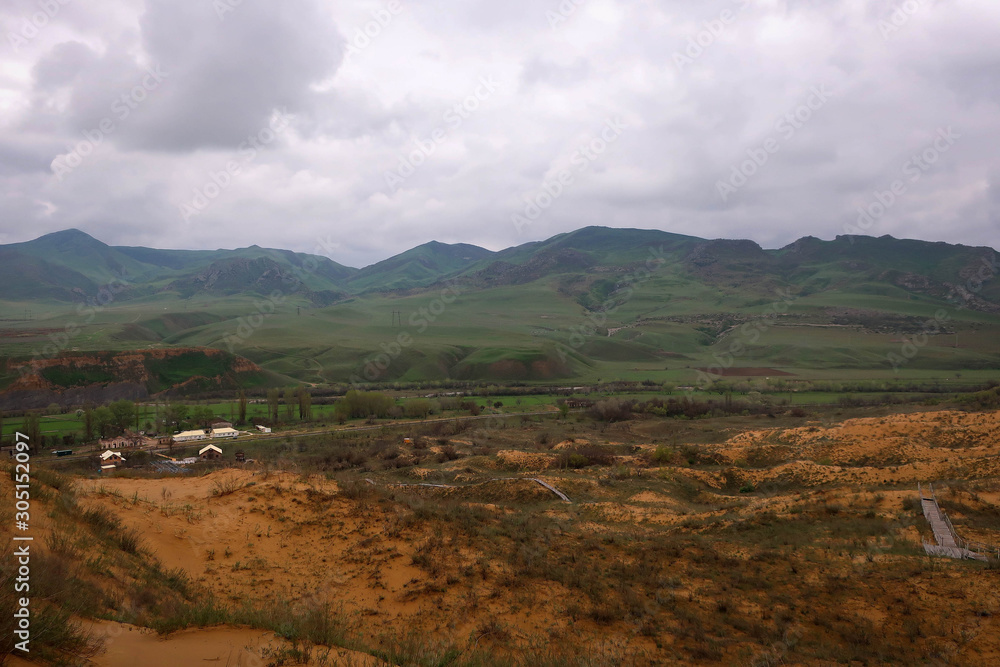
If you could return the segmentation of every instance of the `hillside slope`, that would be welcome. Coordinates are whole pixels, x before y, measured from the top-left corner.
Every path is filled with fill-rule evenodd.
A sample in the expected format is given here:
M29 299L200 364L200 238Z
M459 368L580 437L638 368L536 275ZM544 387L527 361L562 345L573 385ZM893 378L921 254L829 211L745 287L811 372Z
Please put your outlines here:
M122 399L144 399L154 395L167 396L207 390L260 386L268 382L267 374L256 364L244 358L213 349L170 348L119 353L111 352L69 353L42 359L11 358L7 360L1 376L0 409L45 407L53 403L65 406L74 406L88 403L99 404Z
M803 238L780 249L764 249L751 240L708 240L653 230L590 227L494 253L474 246L429 243L356 272L324 258L253 247L230 251L166 251L105 247L79 233L64 235L89 247L105 264L88 277L62 251L43 258L8 245L0 248L12 265L25 269L0 286L0 354L35 356L55 342L79 350L126 350L149 346L216 348L244 356L271 372L310 383L460 380L539 382L617 377L693 384L700 368L731 376L744 367L815 377L831 372L846 374L920 372L922 377L1000 369L995 337L1000 323L1000 285L996 253L989 248L872 237ZM100 278L124 270L133 282L95 309L80 306L94 302Z

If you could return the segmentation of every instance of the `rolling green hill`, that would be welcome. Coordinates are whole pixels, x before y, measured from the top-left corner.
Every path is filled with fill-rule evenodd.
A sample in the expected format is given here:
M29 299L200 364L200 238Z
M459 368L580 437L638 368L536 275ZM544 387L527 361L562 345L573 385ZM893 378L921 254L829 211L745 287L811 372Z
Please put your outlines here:
M880 237L803 238L781 249L765 249L749 240L709 240L659 231L591 227L494 253L475 246L431 242L358 271L324 258L253 246L237 250L189 251L110 247L74 230L0 248L0 276L0 355L44 355L48 345L61 351L152 349L179 347L216 348L246 357L275 376L313 383L478 379L486 381L556 382L617 377L691 384L702 367L722 374L739 374L741 368L772 369L802 377L938 377L962 373L993 378L1000 369L1000 283L993 249ZM105 278L122 274L130 286L98 309L80 313Z
M0 247L0 289L4 299L29 301L33 299L52 299L62 301L72 301L80 298L83 294L96 293L97 287L91 279L76 271L29 254L19 252L8 247Z

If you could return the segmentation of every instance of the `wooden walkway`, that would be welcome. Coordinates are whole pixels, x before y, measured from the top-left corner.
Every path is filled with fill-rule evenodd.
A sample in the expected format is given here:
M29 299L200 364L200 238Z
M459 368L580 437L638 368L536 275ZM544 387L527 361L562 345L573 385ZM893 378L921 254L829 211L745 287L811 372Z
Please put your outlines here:
M929 485L930 496L926 496L918 483L918 490L924 515L933 532L936 544L924 543L924 551L929 555L936 555L962 559L988 560L987 553L994 551L994 547L967 542L959 537L948 517L939 505L933 490L933 486Z

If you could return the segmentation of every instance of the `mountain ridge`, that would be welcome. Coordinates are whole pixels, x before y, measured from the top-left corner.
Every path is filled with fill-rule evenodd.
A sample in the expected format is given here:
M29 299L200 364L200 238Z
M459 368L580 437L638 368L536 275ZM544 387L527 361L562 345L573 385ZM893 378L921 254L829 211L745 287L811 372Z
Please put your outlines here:
M117 296L123 300L171 295L187 300L197 295L269 294L298 295L319 307L371 292L388 293L427 289L448 282L479 289L531 283L549 277L576 276L574 291L597 289L593 297L580 297L582 303L590 303L610 286L587 278L593 275L619 273L627 267L640 265L655 253L673 265L680 265L691 278L709 285L765 290L784 282L798 283L810 290L827 289L840 283L866 280L897 285L909 290L940 293L953 288L981 255L996 256L992 248L906 239L841 235L828 242L808 235L780 248L766 249L749 239L708 239L658 230L591 226L496 251L465 243L428 242L361 269L350 268L327 257L253 245L244 248L207 250L178 250L109 245L77 229L61 230L28 241L0 246L0 299L25 300L86 301L95 297L103 285L124 283ZM995 285L976 296L994 304L1000 300Z

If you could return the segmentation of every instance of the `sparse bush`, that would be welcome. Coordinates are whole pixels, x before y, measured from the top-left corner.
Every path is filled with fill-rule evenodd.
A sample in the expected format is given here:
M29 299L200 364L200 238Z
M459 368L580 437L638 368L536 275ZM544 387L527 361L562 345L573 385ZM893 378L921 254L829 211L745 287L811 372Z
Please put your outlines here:
M244 488L245 484L241 482L235 477L226 477L228 478L214 480L210 496L220 497L232 494Z
M671 463L675 456L675 452L672 448L664 446L658 446L652 455L652 460L657 463L663 465Z
M622 401L616 398L611 398L597 402L588 412L595 419L606 422L614 422L626 420L632 417L632 403L628 401Z
M442 463L449 461L453 461L461 458L461 454L451 445L449 444L440 448L440 452L437 457L437 462Z

